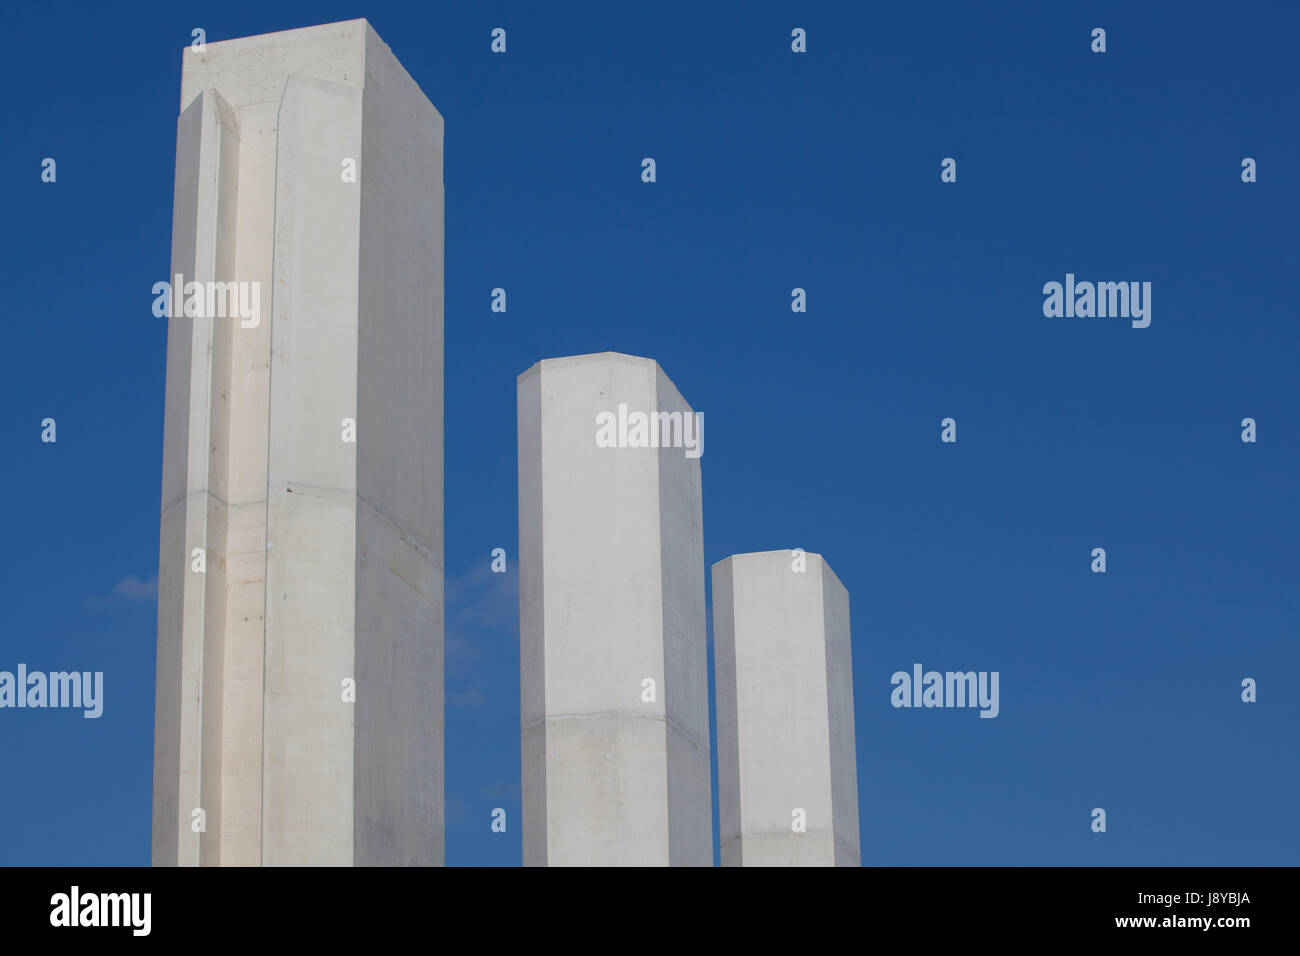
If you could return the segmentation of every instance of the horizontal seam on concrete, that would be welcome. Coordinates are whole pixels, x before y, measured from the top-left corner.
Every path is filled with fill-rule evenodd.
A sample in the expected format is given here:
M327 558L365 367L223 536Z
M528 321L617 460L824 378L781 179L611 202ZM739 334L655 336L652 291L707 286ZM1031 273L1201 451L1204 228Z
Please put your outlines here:
M836 832L833 835L833 840L835 844L843 847L848 852L860 858L860 847L856 847L851 844Z
M440 572L444 570L441 561L436 561L432 548L425 546L414 537L413 533L403 528L394 521L392 517L374 504L362 494L357 494L358 501L370 511L379 517L392 529L398 532L404 540L423 556L436 564Z
M617 710L606 710L558 714L548 714L523 725L525 729L542 723L549 720L558 719L584 718L606 716L623 716L641 719L653 719L667 722L666 716L661 714L649 714L637 711Z
M299 493L300 488L303 493L317 495L323 497L334 495L340 497L361 497L356 489L339 488L330 486L318 486L296 481L289 479L268 479L268 485L274 484L278 487L268 490L273 493L280 493L282 489L278 486L283 485L283 493Z
M524 724L521 729L525 730L553 719L564 719L587 718L606 716L624 716L639 719L649 719L661 721L677 730L681 736L698 748L707 752L707 748L703 742L690 733L678 723L665 715L655 714L646 714L642 712L622 710L601 710L599 711L558 714L549 714Z
M398 525L388 514L357 492L340 489L327 488L299 483L294 487L304 489L305 493L327 497L320 492L335 492L338 497L355 497L369 510L384 520L389 527L399 532L410 545L423 556L433 559L433 551L416 540L410 532ZM210 498L229 509L256 507L265 507L270 499L262 498L239 502L232 502L209 490L197 490L175 499L164 506L160 512L163 517L178 506L185 504L193 497ZM288 491L286 486L285 493L298 493Z
M164 515L179 505L186 503L193 497L201 497L210 498L229 508L237 508L263 506L267 504L269 498L258 498L245 501L232 502L210 490L197 490L186 493L183 497L174 499L163 506L160 514ZM336 492L338 497L356 496L359 500L364 500L356 492L343 489L336 489L295 483L295 487L305 489L307 493L313 493L323 497L327 496L321 492ZM285 493L297 493L287 491L287 482Z
M232 502L209 490L195 490L173 500L164 505L160 513L164 516L179 505L187 503L191 497L200 497L211 498L228 508L236 508L265 505L267 499L261 498L238 502Z
M739 842L745 839L760 839L794 837L799 837L811 835L820 835L830 837L835 842L849 848L843 841L835 838L833 831L822 828L813 828L798 833L788 829L753 831L744 832L738 837L734 837L722 842L719 846L725 846Z
M678 723L670 718L666 718L666 722L678 731L681 736L689 743L706 754L709 754L709 744L698 739Z

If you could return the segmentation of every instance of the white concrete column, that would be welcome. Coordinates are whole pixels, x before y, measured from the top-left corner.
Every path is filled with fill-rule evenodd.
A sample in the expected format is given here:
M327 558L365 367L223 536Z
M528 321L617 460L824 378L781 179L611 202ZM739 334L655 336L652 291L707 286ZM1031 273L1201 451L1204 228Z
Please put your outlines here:
M848 593L821 555L786 550L734 555L713 566L714 649L718 744L721 853L723 866L860 866L857 782Z
M697 451L686 447L698 432L692 409L652 359L605 353L542 361L518 377L523 842L525 865L712 865L712 832L700 463ZM656 429L656 448L637 427L639 420Z
M251 865L441 864L443 857L443 615L442 118L364 19L214 43L184 53L170 281L231 283L235 302L257 304L253 315L227 307L223 314L184 315L185 288L174 288L168 344L160 562L153 852L154 864Z

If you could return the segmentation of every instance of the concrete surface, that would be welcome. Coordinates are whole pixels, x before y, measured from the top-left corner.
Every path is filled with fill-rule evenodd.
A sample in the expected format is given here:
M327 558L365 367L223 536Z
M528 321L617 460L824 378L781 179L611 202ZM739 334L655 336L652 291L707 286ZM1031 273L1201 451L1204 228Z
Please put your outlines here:
M712 865L712 830L700 459L686 457L682 448L597 447L596 416L625 404L640 411L692 411L654 360L610 353L543 360L518 377L523 864L527 865ZM654 681L654 701L646 700L645 680Z
M169 318L159 584L153 847L154 865L293 865L442 864L443 856L443 244L442 118L364 19L222 42L184 51L170 276L261 283L261 317L253 328L231 318ZM191 551L206 547L207 572L191 571ZM357 420L356 444L341 441L343 418ZM342 181L344 158L358 162L358 182ZM343 680L356 680L356 703L343 701ZM202 834L190 826L196 807L207 814Z
M848 593L820 554L806 554L806 570L797 572L791 550L732 555L713 566L714 647L719 775L719 816L722 865L727 866L860 866L856 760ZM795 810L804 811L807 832L794 832Z

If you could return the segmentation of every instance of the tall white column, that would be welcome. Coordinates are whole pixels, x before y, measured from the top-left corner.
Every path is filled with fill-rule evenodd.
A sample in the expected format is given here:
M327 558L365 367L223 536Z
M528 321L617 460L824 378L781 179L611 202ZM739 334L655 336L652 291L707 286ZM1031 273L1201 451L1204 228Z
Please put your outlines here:
M542 361L518 377L523 849L525 865L712 865L712 830L700 459L687 445L697 423L692 417L677 448L670 433L659 447L641 445L634 415L655 416L655 422L682 423L693 411L654 360L611 352Z
M723 866L860 866L856 762L848 593L821 556L785 550L734 555L713 566L714 647L718 743L721 855Z
M178 126L171 280L200 286L173 288L168 333L159 585L153 860L156 865L260 865L440 864L443 859L443 246L442 118L367 22L358 20L186 48ZM257 307L255 315L228 307L230 294ZM231 282L208 300L206 285ZM185 312L191 290L203 301Z

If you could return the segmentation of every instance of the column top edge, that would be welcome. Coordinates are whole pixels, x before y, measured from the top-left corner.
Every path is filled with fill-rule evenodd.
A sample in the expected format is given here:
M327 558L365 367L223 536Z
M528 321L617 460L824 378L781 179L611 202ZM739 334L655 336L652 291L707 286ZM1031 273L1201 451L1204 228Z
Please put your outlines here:
M600 352L556 357L539 360L518 376L519 380L537 374L544 368L555 368L575 365L620 362L651 367L663 372L656 359L611 351Z

